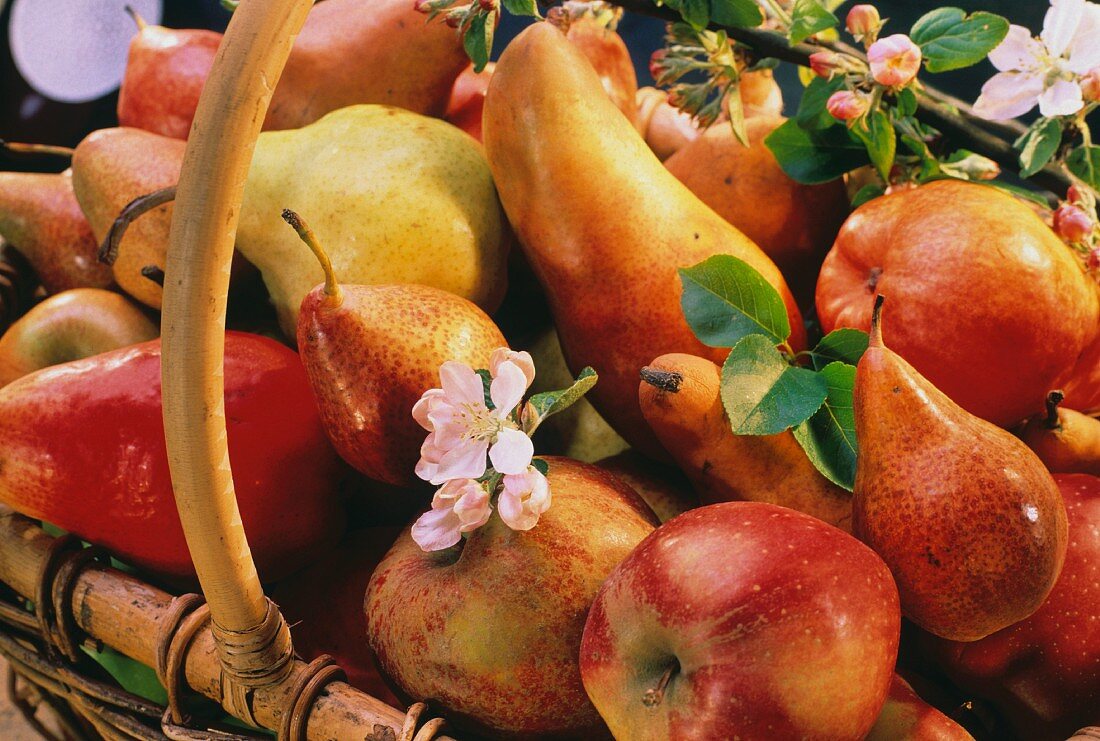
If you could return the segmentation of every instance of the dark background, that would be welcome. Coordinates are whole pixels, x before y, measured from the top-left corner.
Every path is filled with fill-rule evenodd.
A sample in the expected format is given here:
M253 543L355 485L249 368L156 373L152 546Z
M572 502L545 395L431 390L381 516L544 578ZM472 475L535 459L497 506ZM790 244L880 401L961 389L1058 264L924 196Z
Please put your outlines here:
M0 102L0 137L13 141L31 141L73 146L91 130L115 125L116 94L91 103L78 105L59 104L39 96L22 81L11 60L6 29L10 12L10 1L0 15ZM1005 15L1012 21L1038 31L1048 4L1040 1L983 2L937 1L903 2L895 1L876 3L884 17L889 18L885 33L906 32L917 18L928 10L948 4L968 10L990 10ZM652 83L647 64L651 53L662 45L665 24L655 19L627 14L618 28L631 49L641 85ZM163 25L171 27L198 27L223 30L230 16L215 0L167 0ZM985 62L971 69L935 76L934 84L972 102L984 80L993 74L992 66ZM789 65L782 65L777 73L790 109L796 104L800 89L795 70ZM0 153L0 169L56 168L57 164L40 158L14 157ZM497 33L495 48L497 53L530 21L506 15ZM842 20L850 1L836 13Z

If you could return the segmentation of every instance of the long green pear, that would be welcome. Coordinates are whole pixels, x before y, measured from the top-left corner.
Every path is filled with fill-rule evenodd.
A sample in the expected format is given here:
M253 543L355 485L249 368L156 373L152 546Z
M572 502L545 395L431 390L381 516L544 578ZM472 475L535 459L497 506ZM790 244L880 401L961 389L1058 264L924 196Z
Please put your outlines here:
M975 641L1030 616L1041 605L1060 574L1067 546L1067 515L1057 484L1037 456L1012 434L962 409L883 343L880 318L883 298L878 296L872 316L870 345L858 364L853 404L859 451L853 501L853 533L877 551L890 568L898 585L904 615L930 632L949 640Z
M608 98L589 62L551 24L535 23L509 44L498 62L486 96L483 123L485 150L505 209L532 266L545 287L567 362L574 371L591 364L602 378L590 396L596 409L634 446L659 455L662 448L645 423L637 399L638 372L656 356L671 352L692 353L721 362L727 351L704 346L694 336L681 313L678 268L691 266L715 254L730 254L745 260L783 295L792 322L792 345L801 346L805 336L798 308L775 264L750 240L710 209L667 171L633 127Z
M438 288L464 297L490 313L497 308L505 290L508 232L489 169L478 143L452 124L396 108L378 105L357 105L338 110L301 129L265 132L260 134L245 189L235 247L261 271L285 335L295 337L301 301L325 277L319 263L280 218L284 207L310 214L310 223L318 238L328 246L333 269L349 284L412 283Z

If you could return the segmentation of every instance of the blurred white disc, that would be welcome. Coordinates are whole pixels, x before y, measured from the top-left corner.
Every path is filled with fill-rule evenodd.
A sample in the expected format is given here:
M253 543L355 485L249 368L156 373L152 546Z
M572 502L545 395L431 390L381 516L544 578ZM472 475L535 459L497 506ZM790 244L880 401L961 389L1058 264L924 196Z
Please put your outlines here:
M125 67L129 43L136 31L134 22L125 11L125 6L130 5L151 24L159 23L162 16L162 0L12 0L9 36L10 47L17 69L30 86L44 96L61 102L78 103L93 100L111 92L119 86Z

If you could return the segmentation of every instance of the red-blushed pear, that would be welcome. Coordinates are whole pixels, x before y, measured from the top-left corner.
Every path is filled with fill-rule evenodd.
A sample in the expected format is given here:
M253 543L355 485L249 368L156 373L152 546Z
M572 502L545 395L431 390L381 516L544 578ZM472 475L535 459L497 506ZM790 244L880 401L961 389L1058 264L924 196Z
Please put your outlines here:
M97 260L98 245L92 229L74 194L72 170L66 170L59 174L0 172L0 235L25 257L48 292L54 293L74 288L105 288L114 283L111 268Z
M546 291L567 363L574 373L591 365L601 378L589 397L594 407L627 441L647 454L661 455L660 445L643 420L637 397L638 369L663 352L693 352L720 362L729 351L705 347L690 330L680 306L681 284L677 269L696 264L716 254L730 254L745 260L782 294L789 311L793 346L804 345L805 334L798 308L778 269L759 247L711 210L669 173L605 93L591 65L557 28L543 22L528 27L508 45L498 62L486 96L483 131L486 154L505 209L535 273Z
M414 470L426 432L412 417L413 406L425 391L438 385L440 364L454 360L478 368L488 368L493 351L508 344L498 328L480 308L463 298L439 289L420 285L340 285L328 257L312 232L297 214L286 209L282 214L316 255L325 273L325 283L314 288L302 301L297 328L298 347L317 402L323 424L337 451L349 464L370 478L394 485L411 485L417 481Z
M1063 569L1053 590L1039 609L1029 617L974 643L958 643L929 638L927 643L954 681L969 691L992 700L1013 725L1020 736L1031 741L1061 741L1081 727L1100 725L1100 478L1082 474L1058 474L1054 476L1065 502L1069 520L1069 544Z
M128 7L139 28L130 43L126 68L119 91L117 111L120 126L138 128L172 138L187 139L199 98L222 38L222 34L204 29L172 29L157 25L149 25Z
M602 19L586 11L574 18L562 5L548 11L547 18L562 30L567 40L586 57L596 72L603 88L612 102L633 124L637 114L636 96L638 88L636 74L629 50L620 35L609 25L610 17Z
M485 96L495 64L491 62L480 72L475 72L472 66L463 71L455 81L444 117L449 122L465 131L480 142L482 138L482 117Z
M458 727L498 738L602 738L607 734L599 715L586 697L576 662L587 610L605 576L657 525L652 512L629 487L592 465L550 456L548 478L553 503L531 531L512 531L496 513L458 545L443 551L423 552L406 530L376 570L367 593L366 606L370 645L378 655L382 668L403 692L415 699L431 699Z
M1100 474L1100 419L1060 406L1064 396L1062 391L1056 390L1049 393L1047 399L1047 413L1029 420L1018 433L1020 437L1036 454L1051 473L1087 473L1095 476Z
M853 533L873 548L888 564L897 582L904 614L915 623L940 637L964 641L979 640L1035 613L1052 588L1062 567L1067 541L1066 511L1056 483L1036 455L1014 435L962 409L884 343L881 321L883 295L874 300L869 346L857 365L853 404L859 451L853 498Z
M398 526L371 526L352 531L311 565L271 587L269 594L278 605L291 628L295 651L308 661L322 654L331 655L347 674L349 684L384 702L400 707L400 703L383 680L366 640L366 621L363 611L363 599L372 573L402 531Z
M885 703L879 716L865 741L973 741L973 737L960 725L923 700L903 678L895 674Z
M1065 407L1093 414L1100 412L1100 327L1098 327L1095 337L1082 354L1073 368L1062 381L1056 385L1065 392Z
M889 346L965 411L1006 427L1043 410L1044 397L1072 367L1096 334L1100 309L1096 285L1085 274L1079 260L1030 207L991 186L947 179L877 198L857 209L844 224L821 270L816 291L817 313L825 333L839 327L869 328L873 293L890 296L894 317L884 334Z
M887 696L897 652L900 627L898 594L887 568L871 550L847 534L808 515L765 503L739 502L703 506L668 521L638 545L604 582L589 613L579 657L584 687L616 738L636 741L715 739L863 739L874 723Z

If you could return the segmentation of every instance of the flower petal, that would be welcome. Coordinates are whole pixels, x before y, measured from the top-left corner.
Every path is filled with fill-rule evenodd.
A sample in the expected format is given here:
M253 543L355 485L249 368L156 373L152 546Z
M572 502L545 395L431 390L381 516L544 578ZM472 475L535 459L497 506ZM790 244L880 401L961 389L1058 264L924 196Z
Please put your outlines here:
M491 383L490 390L490 395L495 407L494 414L498 419L502 419L511 413L522 399L527 387L527 380L521 368L511 361L505 361L499 365L497 372Z
M498 510L503 521L513 530L529 530L536 525L541 515L549 508L551 501L549 484L546 478L534 468L529 468L526 473L518 475L508 475L503 478L503 488L498 501Z
M1052 57L1060 57L1067 49L1082 21L1086 4L1085 0L1051 0L1051 6L1045 15L1043 27L1040 37Z
M509 361L515 364L524 372L528 388L533 381L535 376L534 362L529 352L523 351L514 351L506 347L502 347L494 350L490 358L489 368L491 375L495 377L498 373L500 365L505 361Z
M440 367L440 377L442 388L449 402L455 405L468 404L484 406L484 395L482 378L468 365L454 361L446 361Z
M1018 72L1003 72L996 75L986 82L979 97L974 106L974 114L990 120L1005 120L1014 118L1025 113L1035 106L1039 95L1043 92L1043 80L1041 76Z
M446 549L458 543L461 538L461 521L452 508L432 509L422 514L413 525L411 529L411 535L413 539L421 549L428 552Z
M1087 3L1084 14L1068 50L1069 61L1066 67L1071 71L1078 74L1083 74L1100 65L1100 5Z
M523 474L530 465L533 454L533 445L531 439L522 431L512 428L504 428L498 433L497 440L489 451L489 457L495 470L504 474Z
M483 440L468 440L448 450L440 459L438 467L430 481L434 484L441 484L451 479L478 478L484 474L486 469L486 454L489 444Z
M469 532L483 526L488 520L492 511L489 494L483 486L477 482L470 480L463 486L461 496L455 504L454 510L461 522L461 532Z
M429 418L429 414L433 400L444 398L444 393L442 389L435 388L425 391L421 397L414 405L411 413L414 418L425 430L432 431L432 427Z
M989 54L988 58L998 71L1027 71L1040 68L1044 50L1041 42L1033 38L1029 29L1018 25L1011 25L1008 33L1003 41Z
M1038 101L1041 114L1047 117L1070 115L1078 112L1084 105L1081 89L1077 82L1065 80L1057 80L1040 95Z

